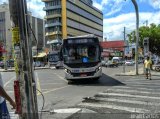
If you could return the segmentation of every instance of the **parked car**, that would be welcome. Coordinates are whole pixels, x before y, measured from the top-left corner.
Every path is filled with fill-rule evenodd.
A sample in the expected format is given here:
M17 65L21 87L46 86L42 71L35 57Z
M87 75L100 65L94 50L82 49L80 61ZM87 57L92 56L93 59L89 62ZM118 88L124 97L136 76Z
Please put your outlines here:
M105 67L106 62L107 61L103 60L101 62L103 67L104 65Z
M125 61L125 65L132 66L135 64L134 61L130 60L126 60L128 61Z
M105 66L108 67L118 67L118 63L108 60L110 61L106 62Z
M14 60L12 59L8 60L7 61L7 67L14 67Z
M154 68L156 72L157 71L160 72L160 62L159 62L153 66L156 68Z
M34 62L33 63L34 67L44 67L46 65L42 62L38 61Z
M3 68L4 68L4 62L2 61L0 61L0 67Z
M122 57L113 57L112 60L112 62L118 64L118 65L122 65L123 64L123 60Z

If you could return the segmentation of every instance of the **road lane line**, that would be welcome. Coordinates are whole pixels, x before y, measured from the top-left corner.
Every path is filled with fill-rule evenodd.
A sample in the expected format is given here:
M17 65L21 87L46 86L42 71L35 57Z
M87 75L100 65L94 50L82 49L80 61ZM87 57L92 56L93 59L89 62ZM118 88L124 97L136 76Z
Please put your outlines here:
M65 87L69 87L69 85L62 87L53 89L43 92L43 94L45 94L56 91L62 89L67 88Z
M41 86L44 85L54 85L61 84L65 84L63 83L43 83L45 84L41 84Z
M10 82L11 84L11 80L12 82L15 78L16 80L16 76L12 77L9 81L7 81L4 85L5 88Z
M66 82L69 82L66 80L61 76L55 73L54 74L61 79Z
M40 95L40 92L41 92L41 86L40 86L40 81L38 77L38 73L37 72L35 73L36 83L37 83L37 88L39 91L37 91L37 95ZM40 91L40 92L39 91Z

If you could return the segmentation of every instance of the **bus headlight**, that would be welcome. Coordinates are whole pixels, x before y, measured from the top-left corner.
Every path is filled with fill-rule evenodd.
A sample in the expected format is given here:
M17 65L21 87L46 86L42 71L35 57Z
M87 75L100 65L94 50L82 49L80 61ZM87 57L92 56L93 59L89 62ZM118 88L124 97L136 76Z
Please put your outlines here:
M96 73L97 72L103 67L99 67L96 69Z
M71 71L67 69L63 69L68 73L71 74Z

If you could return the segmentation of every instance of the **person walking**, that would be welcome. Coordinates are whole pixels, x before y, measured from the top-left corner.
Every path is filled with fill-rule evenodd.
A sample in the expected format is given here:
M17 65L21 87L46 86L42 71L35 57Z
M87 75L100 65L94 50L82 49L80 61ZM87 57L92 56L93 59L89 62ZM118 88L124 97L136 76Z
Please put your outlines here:
M146 79L150 78L151 81L151 67L152 63L149 57L147 55L147 58L144 62L145 71Z
M14 110L16 108L16 104L12 99L6 92L3 87L3 85L1 73L0 74L0 119L10 119L10 117L7 106L6 101L7 100L13 108Z

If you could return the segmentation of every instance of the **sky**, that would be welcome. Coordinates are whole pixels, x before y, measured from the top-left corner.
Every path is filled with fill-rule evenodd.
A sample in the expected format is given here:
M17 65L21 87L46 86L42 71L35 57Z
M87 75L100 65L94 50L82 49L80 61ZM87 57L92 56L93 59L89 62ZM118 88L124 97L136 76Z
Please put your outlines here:
M124 27L126 27L126 34L136 29L136 18L135 9L133 4L131 0L93 0L93 6L94 6L103 12L103 35L104 39L111 40L122 40L124 39L123 30L124 32ZM136 0L139 10L139 26L147 25L146 23L151 24L151 23L160 24L160 0ZM44 3L39 0L27 0L28 7L29 11L31 11L34 17L35 16L41 18L42 18L45 16L45 12L43 11ZM9 0L0 0L0 3L6 2Z

